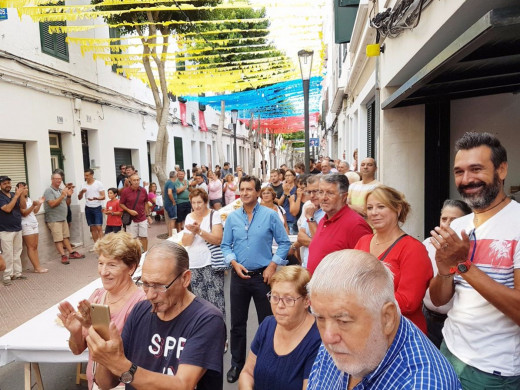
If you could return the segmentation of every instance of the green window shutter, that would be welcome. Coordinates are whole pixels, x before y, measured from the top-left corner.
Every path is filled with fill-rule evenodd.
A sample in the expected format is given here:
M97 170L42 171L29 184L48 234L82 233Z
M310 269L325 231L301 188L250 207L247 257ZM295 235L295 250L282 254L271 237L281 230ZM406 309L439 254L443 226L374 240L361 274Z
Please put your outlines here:
M109 27L109 37L112 38L120 38L121 34L119 29L115 28ZM123 68L122 67L122 66L115 63L113 63L112 66L112 71L117 73L117 69ZM111 54L120 54L122 50L118 50L112 49L110 50ZM115 41L111 41L111 45L120 45L121 41L119 39Z
M68 45L66 41L67 34L63 33L59 33L61 34L51 34L54 36L55 40L55 47L56 57L57 57L66 61L69 61ZM55 22L54 25L65 26L66 26L66 22L62 21L64 22Z
M358 0L339 0L339 7L344 7L357 6L355 7L359 6L360 1Z
M40 38L41 42L42 52L63 60L68 61L69 60L68 45L66 41L67 33L53 34L49 34L49 26L66 26L66 21L59 21L57 22L39 22L40 30ZM59 2L55 5L63 5L65 2Z
M42 51L47 54L54 55L55 50L54 49L54 40L53 35L49 33L49 29L50 23L48 22L44 22L40 23L40 35Z
M336 44L346 43L350 42L351 37L358 10L358 5L351 4L342 6L341 3L348 3L346 2L354 3L354 0L334 0L335 41Z

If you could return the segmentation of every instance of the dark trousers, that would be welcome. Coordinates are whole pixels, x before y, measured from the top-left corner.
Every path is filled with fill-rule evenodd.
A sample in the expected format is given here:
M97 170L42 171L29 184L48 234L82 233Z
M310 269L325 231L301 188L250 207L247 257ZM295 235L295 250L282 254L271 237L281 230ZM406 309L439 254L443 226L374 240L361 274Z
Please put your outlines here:
M270 289L269 285L264 282L261 274L251 276L251 279L242 279L232 270L230 289L231 317L230 348L232 357L231 362L232 366L242 369L245 363L246 355L247 333L247 324L250 301L252 297L255 304L259 325L264 318L272 314L271 306L266 296Z
M442 330L444 326L444 323L447 317L447 315L435 312L430 310L423 305L423 309L422 310L426 320L427 326L427 335L430 340L440 349L441 344L443 340Z

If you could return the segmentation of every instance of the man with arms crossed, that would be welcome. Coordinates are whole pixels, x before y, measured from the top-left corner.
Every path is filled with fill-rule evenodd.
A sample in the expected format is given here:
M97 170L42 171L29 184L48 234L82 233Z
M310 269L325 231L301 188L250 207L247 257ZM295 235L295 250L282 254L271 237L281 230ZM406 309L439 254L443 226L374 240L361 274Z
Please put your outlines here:
M461 386L453 369L447 360L419 329L400 313L399 307L395 299L392 273L383 263L369 253L353 250L342 250L328 255L320 263L307 287L311 304L311 312L316 318L318 328L322 339L322 343L309 377L307 390L369 390L460 390Z
M364 207L365 209L366 195L367 193L381 184L380 182L375 179L375 174L377 170L377 166L376 161L372 158L366 158L361 161L360 169L360 173L362 180L352 183L349 187L347 202L351 208L362 215L365 215Z
M189 198L189 184L187 180L185 180L185 171L181 169L177 173L177 179L175 182L175 187L177 194L177 213L176 228L178 232L182 231L184 228L184 222L186 217L191 211L191 204Z
M454 367L465 389L477 390L494 388L503 390L520 389L520 273L520 205L506 196L504 189L504 182L508 173L507 152L496 137L488 133L477 133L469 132L455 143L454 175L457 188L462 197L474 212L451 222L451 226L436 227L432 234L432 242L436 249L437 274L430 283L430 296L434 305L439 306L447 303L454 296L453 306L449 312L443 329L444 341L440 348Z
M248 312L251 298L254 299L259 324L272 313L270 304L265 295L270 291L269 280L276 270L277 266L287 264L286 257L291 245L285 229L276 212L266 207L260 206L258 199L261 188L261 183L259 179L253 176L243 176L239 184L242 207L229 214L227 218L221 248L227 264L231 264L232 270L230 291L231 313L231 368L227 374L227 381L231 383L236 381L245 363L246 355L246 337ZM272 254L273 238L278 245L276 253Z
M86 257L72 250L69 238L70 234L69 227L67 221L67 205L71 205L70 204L74 186L66 186L63 190L59 190L62 183L62 177L60 173L54 173L51 177L51 186L45 190L44 194L45 202L45 221L51 232L56 247L61 256L61 263L65 265L69 263L69 259L80 259ZM69 252L69 257L65 253L65 248Z
M91 326L87 338L88 347L94 361L98 363L94 379L101 389L110 389L122 382L126 384L126 389L183 390L223 390L223 354L225 339L225 324L221 311L206 301L197 297L188 290L191 278L188 254L182 246L166 240L154 245L147 254L143 264L142 275L137 284L142 287L146 294L147 300L140 302L134 307L125 324L120 336L114 323L110 323L110 339L105 342Z

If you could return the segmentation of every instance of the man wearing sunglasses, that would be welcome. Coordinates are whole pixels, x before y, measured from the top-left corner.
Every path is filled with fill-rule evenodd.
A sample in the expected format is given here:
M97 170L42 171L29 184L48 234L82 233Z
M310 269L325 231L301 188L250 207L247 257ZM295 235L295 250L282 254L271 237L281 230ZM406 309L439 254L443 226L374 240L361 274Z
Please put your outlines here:
M460 379L464 389L478 390L483 389L520 389L520 381L520 270L520 205L506 196L504 188L508 167L506 150L495 136L487 133L471 133L466 134L455 143L456 153L454 163L455 184L461 196L472 209L472 213L453 221L450 227L445 226L437 227L432 232L432 243L437 250L435 258L439 271L430 284L430 294L433 304L437 306L445 304L454 296L454 303L443 328L444 341L441 346L441 351L453 365Z
M147 300L139 303L135 306L127 320L120 337L114 324L110 323L110 339L106 341L91 327L86 341L94 361L98 363L94 379L100 388L112 388L123 382L127 389L176 389L223 390L223 353L226 336L224 319L221 312L211 304L197 297L188 290L191 278L188 255L184 247L169 241L164 241L153 246L148 252L143 263L142 276L136 283L145 291Z

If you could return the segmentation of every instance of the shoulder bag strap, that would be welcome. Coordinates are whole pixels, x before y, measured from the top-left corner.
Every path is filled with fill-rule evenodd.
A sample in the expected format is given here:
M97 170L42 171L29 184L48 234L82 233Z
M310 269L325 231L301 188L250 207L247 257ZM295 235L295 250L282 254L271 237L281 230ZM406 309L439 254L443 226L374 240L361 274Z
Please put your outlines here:
M213 208L210 212L210 234L212 230L212 217L214 212Z
M383 261L388 254L395 245L403 238L409 235L405 233L405 234L402 235L395 240L390 247L388 247L386 251L384 253L380 259L380 261Z
M135 208L137 204L141 191L141 187L139 187L138 190L137 196L133 206L132 210L135 210Z

